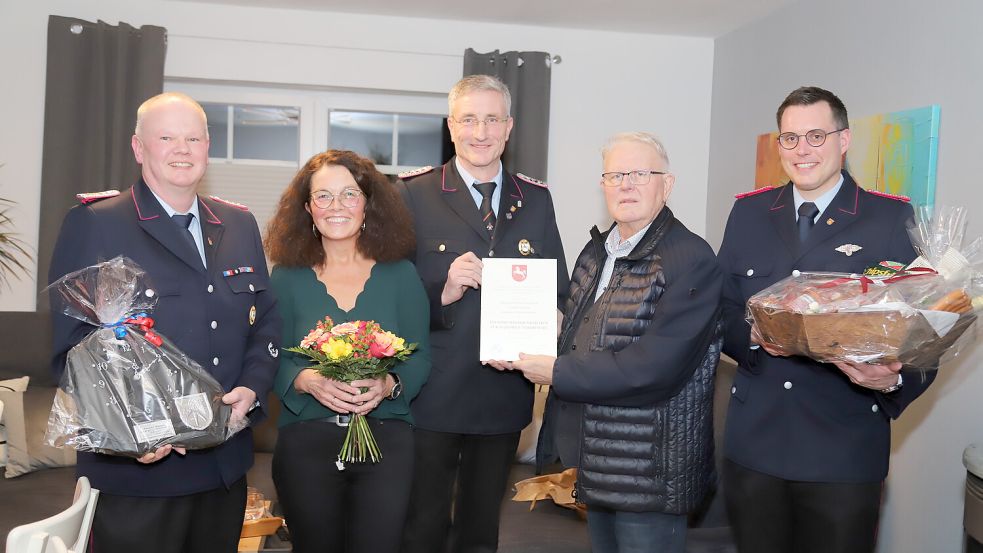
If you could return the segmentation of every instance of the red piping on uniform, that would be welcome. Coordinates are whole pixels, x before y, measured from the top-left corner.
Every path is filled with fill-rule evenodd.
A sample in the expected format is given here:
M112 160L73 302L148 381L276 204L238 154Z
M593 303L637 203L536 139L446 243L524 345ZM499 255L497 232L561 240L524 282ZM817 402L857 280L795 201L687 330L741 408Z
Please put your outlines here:
M513 181L516 190L517 190L519 194L517 197L514 193L510 195L514 198L522 199L525 197L522 193L521 188L517 183L514 176L510 175Z
M446 165L442 168L441 187L442 191L445 192L455 192L457 191L456 187L455 189L450 189L446 188L445 184L446 166Z
M144 217L142 214L138 204L135 198L134 187L131 187L131 197L133 200L138 216L141 221L146 221L155 219L159 218L159 214L151 217Z
M855 193L855 204L852 212L845 209L841 207L839 210L847 214L856 215L858 210L859 191L860 187L857 185Z
M210 218L206 221L213 224L223 224L204 202L200 202L202 206L208 213Z
M788 188L788 186L784 186L786 187L783 187L775 201L769 211L773 211L784 208L784 203L781 205L774 205L776 204L781 200L782 196L787 188Z

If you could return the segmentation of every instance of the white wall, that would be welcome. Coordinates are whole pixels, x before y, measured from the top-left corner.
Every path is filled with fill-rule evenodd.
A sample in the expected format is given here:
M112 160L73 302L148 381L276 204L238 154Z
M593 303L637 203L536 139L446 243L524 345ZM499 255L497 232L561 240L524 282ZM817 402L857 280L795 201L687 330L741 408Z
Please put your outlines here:
M540 50L562 55L564 61L553 70L549 178L567 254L571 262L586 240L588 225L605 221L605 212L597 183L600 164L598 149L606 136L622 130L650 130L664 138L679 179L670 205L694 232L704 233L713 45L710 39L560 29L554 28L205 5L155 0L132 2L120 0L40 0L32 3L5 1L0 6L0 62L6 82L0 117L5 129L0 136L0 160L8 163L0 171L0 193L21 203L14 215L19 229L32 244L36 243L39 208L46 23L49 14L142 25L153 24L167 27L169 35L165 72L168 79L199 79L310 86L445 93L461 75L463 49ZM15 282L14 291L0 290L0 310L31 310L34 306L33 282Z
M801 85L819 85L840 95L853 118L940 103L941 125L936 203L979 207L981 183L976 165L983 143L980 92L983 88L983 41L980 37L983 3L976 0L938 0L931 2L908 0L831 0L794 4L765 19L716 40L715 46L709 195L707 232L712 245L718 246L735 193L753 188L755 139L759 133L774 130L774 111L788 92ZM958 362L944 365L931 389L911 406L893 426L893 456L881 526L879 553L955 553L961 551L964 472L960 458L965 445L983 439L978 405L983 393L983 372L975 370L983 361L983 348L975 346ZM969 235L983 234L983 212L973 209Z

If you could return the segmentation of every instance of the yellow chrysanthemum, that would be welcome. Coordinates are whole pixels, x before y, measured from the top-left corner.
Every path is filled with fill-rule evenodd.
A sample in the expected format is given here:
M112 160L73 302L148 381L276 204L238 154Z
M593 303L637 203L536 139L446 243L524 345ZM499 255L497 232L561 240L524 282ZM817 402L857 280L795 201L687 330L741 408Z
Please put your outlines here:
M332 360L337 360L349 357L353 350L352 345L343 340L337 339L331 339L323 344L321 348L324 353Z

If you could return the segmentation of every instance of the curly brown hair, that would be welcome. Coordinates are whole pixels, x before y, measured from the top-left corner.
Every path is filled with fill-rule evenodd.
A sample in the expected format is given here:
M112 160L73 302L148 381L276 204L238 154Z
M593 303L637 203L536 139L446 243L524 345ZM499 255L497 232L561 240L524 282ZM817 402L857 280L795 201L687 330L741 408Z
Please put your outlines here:
M324 263L325 256L321 241L312 231L313 218L305 208L310 200L312 175L325 166L343 166L350 172L366 199L364 218L365 227L357 237L356 248L363 255L378 262L390 262L411 257L415 250L415 234L411 216L394 187L375 167L373 162L351 151L343 150L329 150L312 157L297 173L281 196L276 213L267 225L264 245L270 259L274 264L289 267L317 267Z

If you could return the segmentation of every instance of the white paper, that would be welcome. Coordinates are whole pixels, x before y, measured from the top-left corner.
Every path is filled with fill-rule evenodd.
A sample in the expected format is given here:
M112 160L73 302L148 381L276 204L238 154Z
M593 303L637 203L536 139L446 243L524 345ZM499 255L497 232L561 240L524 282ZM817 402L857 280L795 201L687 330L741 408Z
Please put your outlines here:
M520 353L556 356L557 338L557 268L555 259L495 258L484 258L483 262L481 292L480 345L479 360L515 361Z
M157 441L161 439L167 438L177 435L170 420L153 421L134 425L134 429L138 443L148 443Z

